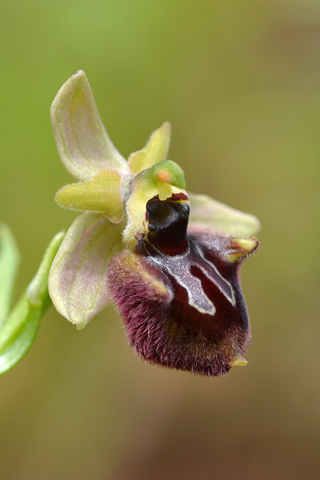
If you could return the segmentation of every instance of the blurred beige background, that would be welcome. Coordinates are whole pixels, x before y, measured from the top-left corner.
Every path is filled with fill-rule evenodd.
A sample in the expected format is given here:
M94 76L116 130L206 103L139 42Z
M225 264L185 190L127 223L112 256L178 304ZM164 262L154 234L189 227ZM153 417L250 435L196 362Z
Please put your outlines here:
M81 333L51 309L44 319L32 350L14 370L0 378L0 480L139 480L143 479L256 480L311 480L320 478L320 398L319 245L320 99L320 3L313 0L249 0L235 1L145 0L23 1L14 0L2 4L0 56L0 159L0 216L14 230L23 256L16 294L20 294L35 272L45 248L54 233L69 226L75 214L57 207L52 199L57 189L72 180L58 159L49 118L49 105L62 84L81 67L87 72L102 118L117 148L126 156L144 145L150 133L165 120L172 121L173 132L170 157L184 168L190 191L205 193L234 207L256 214L262 221L261 250L243 266L241 277L253 328L253 339L246 368L233 369L226 377L218 379L202 378L145 364L126 345L125 334L111 305Z

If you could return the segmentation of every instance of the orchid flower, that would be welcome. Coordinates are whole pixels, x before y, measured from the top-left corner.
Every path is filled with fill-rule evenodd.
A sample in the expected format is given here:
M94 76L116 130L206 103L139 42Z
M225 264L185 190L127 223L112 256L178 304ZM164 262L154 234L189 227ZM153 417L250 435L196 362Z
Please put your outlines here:
M51 107L51 117L59 156L65 167L79 182L65 186L55 195L58 205L83 212L71 225L53 261L49 275L49 293L56 310L79 329L83 329L91 319L113 301L125 325L128 339L138 355L151 363L206 375L216 376L227 373L233 365L246 365L245 355L250 339L250 329L246 305L239 285L238 272L243 259L257 249L258 241L252 237L259 229L259 221L253 216L230 208L206 196L187 193L183 171L177 163L167 159L170 139L170 124L166 122L152 134L145 148L130 155L128 161L120 154L111 141L101 121L85 71L78 71L60 89Z

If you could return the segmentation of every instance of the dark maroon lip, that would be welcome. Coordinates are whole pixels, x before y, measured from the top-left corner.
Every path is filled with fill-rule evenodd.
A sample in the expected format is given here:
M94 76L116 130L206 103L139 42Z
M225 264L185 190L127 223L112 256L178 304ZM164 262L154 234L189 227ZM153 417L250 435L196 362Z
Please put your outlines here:
M125 251L115 256L110 266L109 277L110 289L125 324L130 344L134 346L137 354L150 362L171 368L191 371L198 374L216 376L227 373L235 358L243 358L250 340L250 326L246 307L237 276L240 261L230 261L228 255L241 250L241 246L235 239L205 231L188 232L189 205L183 201L187 196L179 194L161 202L156 196L147 203L146 210L149 232L139 239L135 252Z
M188 245L187 236L187 230L189 214L189 208L188 204L177 201L171 197L165 201L154 198L147 203L146 207L149 232L147 235L148 242L155 246L158 249L168 255L173 256L181 254L185 251Z

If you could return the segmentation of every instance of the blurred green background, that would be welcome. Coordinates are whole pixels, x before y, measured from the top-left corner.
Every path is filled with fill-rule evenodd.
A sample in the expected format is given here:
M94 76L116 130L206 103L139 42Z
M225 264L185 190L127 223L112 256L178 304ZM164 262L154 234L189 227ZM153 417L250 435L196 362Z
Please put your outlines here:
M0 154L0 216L14 231L23 254L16 295L20 294L35 272L43 252L54 233L69 226L76 214L57 207L53 199L56 190L72 180L58 159L49 118L49 107L60 86L81 67L87 72L103 122L115 144L124 156L142 147L153 130L169 119L173 128L170 157L184 168L190 191L207 194L234 207L257 215L262 221L261 250L243 266L241 278L254 331L246 368L235 368L225 377L218 379L203 378L144 364L127 345L124 331L111 305L80 333L52 309L43 320L36 342L26 358L14 370L0 378L0 480L94 480L187 479L212 480L318 479L320 475L319 300L320 275L319 269L320 75L320 3L314 0L245 0L239 1L143 0L57 0L53 2L13 0L2 4L0 56Z

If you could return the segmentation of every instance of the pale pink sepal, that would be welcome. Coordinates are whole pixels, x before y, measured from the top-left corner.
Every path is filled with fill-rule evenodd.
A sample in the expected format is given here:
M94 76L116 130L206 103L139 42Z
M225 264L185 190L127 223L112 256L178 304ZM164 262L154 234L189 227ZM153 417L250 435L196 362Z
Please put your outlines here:
M207 229L219 234L222 233L226 235L239 236L245 237L255 235L261 228L259 220L253 215L236 210L205 195L200 195L190 194L188 191L188 195L190 200L190 208L189 227L199 229Z
M51 106L51 119L58 151L61 159L67 170L75 177L80 180L89 180L103 168L114 168L126 172L130 172L126 161L115 147L109 137L101 120L85 71L81 70L69 78L65 84L61 87Z
M107 269L110 259L123 248L121 233L124 225L111 223L104 215L86 212L75 220L68 231L52 264L49 276L49 294L57 311L80 329L84 328L95 315L105 308L109 301L109 295L107 279Z

